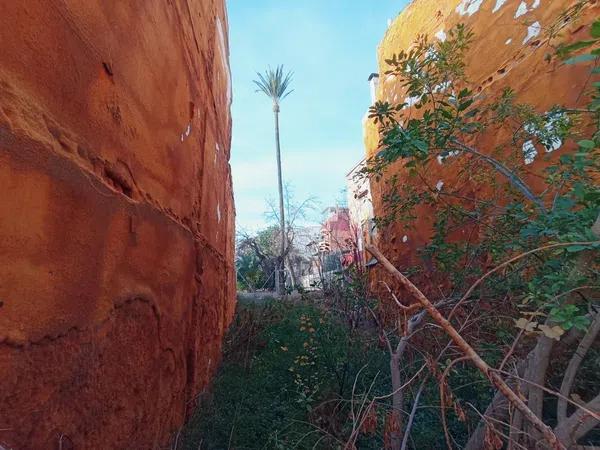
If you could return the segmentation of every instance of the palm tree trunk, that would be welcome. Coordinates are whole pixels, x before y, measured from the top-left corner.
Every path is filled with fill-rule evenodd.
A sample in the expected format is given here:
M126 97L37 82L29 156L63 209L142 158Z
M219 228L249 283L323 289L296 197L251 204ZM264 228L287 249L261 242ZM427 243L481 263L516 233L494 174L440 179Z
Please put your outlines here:
M282 179L281 158L280 148L279 125L279 117L278 119L279 109L278 105L274 105L275 126L276 148L278 179L279 201L280 216L281 244L280 256L278 262L276 270L276 276L275 280L276 284L276 290L278 293L283 295L285 291L285 284L282 276L283 272L285 257L285 245L286 235L284 210L283 187Z

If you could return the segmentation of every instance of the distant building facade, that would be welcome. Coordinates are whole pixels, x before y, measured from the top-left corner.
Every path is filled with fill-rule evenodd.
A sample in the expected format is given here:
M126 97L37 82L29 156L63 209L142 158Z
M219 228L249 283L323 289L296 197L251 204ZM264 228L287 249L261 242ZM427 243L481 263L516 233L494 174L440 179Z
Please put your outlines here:
M362 159L346 176L347 192L347 197L350 227L354 234L354 240L356 244L356 261L363 265L367 262L365 259L365 242L371 242L376 234L373 205L369 178L362 173L366 163L366 159Z

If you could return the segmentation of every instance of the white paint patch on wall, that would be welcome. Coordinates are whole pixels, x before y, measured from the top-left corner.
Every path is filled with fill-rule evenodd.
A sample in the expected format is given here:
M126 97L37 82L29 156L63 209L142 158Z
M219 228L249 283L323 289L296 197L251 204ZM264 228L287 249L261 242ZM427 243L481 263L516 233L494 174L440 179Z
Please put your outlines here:
M437 157L438 164L442 165L445 161L447 159L456 156L460 154L460 151L456 150L455 150L448 152L449 153L445 156L439 155Z
M541 0L534 0L532 5L531 8L531 9L535 9L539 7L541 2Z
M447 38L447 36L444 30L442 29L435 34L435 37L442 42L445 42Z
M495 7L494 7L492 12L495 13L500 10L501 7L505 4L507 0L496 0L496 2Z
M218 143L217 143L215 147L214 165L216 166L217 162L218 155L220 151L220 147Z
M404 99L405 107L404 105L405 108L414 106L414 105L418 103L421 97L417 96L413 96L415 97L407 97Z
M408 236L406 235L404 235L402 239L403 244L404 243L408 242Z
M523 144L522 149L524 157L524 162L528 165L534 162L535 158L536 157L538 153L533 143L533 141L529 140L531 141L527 141Z
M530 40L539 35L541 31L541 27L540 22L536 21L528 27L527 34L523 42L523 44L525 44Z
M436 185L436 189L437 191L441 191L444 185L444 184L443 180L439 180Z
M524 127L525 131L539 139L544 147L546 152L549 153L559 149L563 146L563 141L558 134L557 129L560 125L560 122L564 121L566 117L564 112L557 112L553 113L549 113L543 130L538 129L532 125L528 124ZM525 164L531 164L535 159L535 157L539 154L532 140L528 140L522 146Z
M539 130L527 123L524 127L525 131L533 136L537 137L544 146L547 153L552 152L561 148L563 144L563 141L558 131L561 127L561 122L568 121L568 118L564 112L555 112L551 113L547 113L546 123L544 125L544 130Z
M452 86L452 81L448 80L446 81L435 86L434 85L433 91L434 93L443 92L445 91Z
M512 38L509 38L505 43L505 45L508 45L512 43Z
M527 4L523 1L521 1L517 10L514 17L515 19L521 16L526 14L528 11Z
M180 135L180 139L182 143L185 139L185 138L189 137L189 136L191 132L191 123L189 123L185 131Z
M225 35L220 17L216 17L216 23L218 42L219 51L221 58L221 62L227 78L227 104L230 105L232 98L232 89L231 72L229 63L228 50L225 41Z
M218 202L217 207L217 209L216 210L218 223L222 222L221 221L221 216L220 205Z
M471 16L477 12L478 12L484 0L462 0L460 4L457 6L456 11L461 16L467 15Z

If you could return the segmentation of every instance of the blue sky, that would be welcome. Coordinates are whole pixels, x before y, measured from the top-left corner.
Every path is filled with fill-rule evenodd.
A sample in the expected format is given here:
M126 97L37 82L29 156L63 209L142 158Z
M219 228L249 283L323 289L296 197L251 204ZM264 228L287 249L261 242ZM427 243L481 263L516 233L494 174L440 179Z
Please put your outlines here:
M386 30L388 20L396 17L406 4L407 0L305 0L297 1L253 0L228 0L228 7L233 94L233 134L231 160L238 227L247 230L262 228L266 223L267 198L276 198L277 186L272 108L267 96L255 92L256 72L281 64L294 72L293 93L283 101L280 116L282 159L284 181L290 184L298 201L315 195L323 208L335 203L345 185L345 174L363 157L364 151L361 121L370 103L368 75L377 71L376 49Z

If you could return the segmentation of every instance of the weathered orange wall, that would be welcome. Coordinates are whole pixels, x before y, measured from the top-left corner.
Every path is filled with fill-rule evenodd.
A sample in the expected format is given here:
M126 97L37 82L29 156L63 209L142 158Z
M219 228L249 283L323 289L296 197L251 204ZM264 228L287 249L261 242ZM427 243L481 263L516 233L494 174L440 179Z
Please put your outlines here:
M222 335L231 318L235 302L233 256L234 211L229 163L231 90L228 60L227 19L223 0L32 0L3 2L0 27L0 446L15 449L152 449L165 442L182 423L198 392L207 384L219 358Z
M460 22L469 26L476 36L466 58L467 75L482 99L498 97L506 87L510 87L517 93L517 101L533 105L540 113L557 104L573 107L583 107L588 100L581 89L589 78L590 65L565 65L554 56L555 50L550 45L589 38L589 24L600 15L600 4L591 1L577 20L569 20L559 37L549 42L547 30L575 0L414 0L391 25L378 49L379 71L381 75L377 96L379 100L396 104L405 101L406 94L399 80L383 75L388 68L385 60L410 47L419 34L426 34L434 41ZM416 208L417 216L414 229L399 222L380 231L378 243L384 253L401 269L422 262L417 255L417 250L429 241L432 235L433 212L427 205ZM469 156L461 156L447 160L443 166L434 161L424 174L429 186L435 186L439 180L444 182L444 189L458 189L465 197L483 198L490 194L491 187L478 184L459 172L464 158ZM539 154L534 163L527 166L526 179L538 193L544 189L540 175L545 167L574 147L566 145L548 155L538 146ZM384 216L385 212L382 199L386 189L385 181L393 174L397 174L401 183L423 182L408 178L401 162L397 162L388 170L388 175L379 182L371 180L375 215ZM497 145L506 144L507 134L491 130L474 142L468 142L484 153L491 153ZM367 157L373 156L378 151L379 135L376 125L369 121L365 127L365 143ZM436 283L448 277L427 267L420 280L424 289L430 288L433 295L440 294ZM455 233L453 238L466 241L477 238L477 230L462 229ZM527 40L529 28L537 22L541 33ZM374 279L378 280L385 275L376 270ZM505 181L498 175L499 182Z

